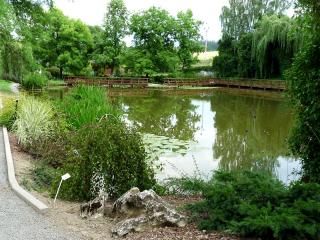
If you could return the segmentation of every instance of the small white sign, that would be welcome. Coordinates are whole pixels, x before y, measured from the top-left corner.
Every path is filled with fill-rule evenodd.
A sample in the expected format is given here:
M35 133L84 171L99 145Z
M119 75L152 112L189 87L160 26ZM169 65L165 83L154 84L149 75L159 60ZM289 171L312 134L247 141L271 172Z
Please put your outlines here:
M61 177L63 179L61 180L66 180L70 178L71 177L69 173L67 173Z

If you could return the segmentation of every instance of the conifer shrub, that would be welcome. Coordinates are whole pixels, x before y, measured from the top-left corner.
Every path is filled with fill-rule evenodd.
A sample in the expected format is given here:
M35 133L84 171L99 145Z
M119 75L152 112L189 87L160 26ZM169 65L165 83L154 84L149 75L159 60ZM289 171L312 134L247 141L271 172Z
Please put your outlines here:
M226 231L246 237L258 237L262 239L320 239L320 185L315 183L305 183L297 182L287 187L278 180L267 174L247 171L241 172L227 172L217 171L209 182L198 182L192 185L189 178L180 181L174 181L185 191L195 191L194 187L197 186L198 192L204 197L202 201L185 206L189 210L193 220L197 223L199 228L203 230L215 230Z

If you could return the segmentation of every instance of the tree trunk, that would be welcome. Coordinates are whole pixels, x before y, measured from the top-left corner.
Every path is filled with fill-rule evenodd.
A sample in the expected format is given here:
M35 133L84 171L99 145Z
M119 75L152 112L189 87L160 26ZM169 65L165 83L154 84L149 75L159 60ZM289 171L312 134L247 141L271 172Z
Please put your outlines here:
M63 68L61 67L59 67L60 72L59 76L60 74L60 79L63 79Z

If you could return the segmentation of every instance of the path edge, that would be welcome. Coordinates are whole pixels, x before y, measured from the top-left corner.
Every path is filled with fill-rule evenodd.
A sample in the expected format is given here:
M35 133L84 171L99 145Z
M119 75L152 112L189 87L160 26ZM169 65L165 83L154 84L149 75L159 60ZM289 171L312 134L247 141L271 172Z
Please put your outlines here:
M42 213L44 213L48 210L48 206L43 203L32 195L32 194L28 192L19 185L16 179L15 174L13 159L12 157L10 145L7 128L3 126L3 134L5 149L5 155L7 164L7 168L9 184L15 193L28 204L38 211Z

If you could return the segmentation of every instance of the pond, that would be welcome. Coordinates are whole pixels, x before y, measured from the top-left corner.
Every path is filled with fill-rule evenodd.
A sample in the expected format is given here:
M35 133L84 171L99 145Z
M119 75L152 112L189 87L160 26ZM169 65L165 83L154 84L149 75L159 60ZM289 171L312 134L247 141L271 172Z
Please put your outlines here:
M121 103L125 113L125 117L129 124L135 126L144 136L144 140L147 146L147 151L161 163L163 168L157 175L159 179L165 179L169 177L189 176L196 175L209 178L213 170L220 169L228 170L233 169L256 169L271 172L285 183L297 178L293 171L300 168L298 161L290 156L287 144L287 138L293 123L293 111L280 93L275 93L256 91L224 89L182 90L115 90L109 90L109 95Z

